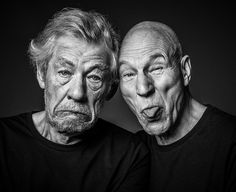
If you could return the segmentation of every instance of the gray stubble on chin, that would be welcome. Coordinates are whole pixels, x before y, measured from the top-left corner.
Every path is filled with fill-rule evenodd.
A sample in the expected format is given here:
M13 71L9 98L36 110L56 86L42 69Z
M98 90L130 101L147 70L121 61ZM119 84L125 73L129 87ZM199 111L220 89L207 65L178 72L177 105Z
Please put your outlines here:
M58 118L57 116L49 117L48 113L46 113L46 120L50 125L52 127L57 131L59 132L74 133L78 132L78 133L88 129L91 128L94 123L91 118L90 116L89 120L91 121L84 121L84 117L77 119L79 118L66 118L66 116L63 118Z

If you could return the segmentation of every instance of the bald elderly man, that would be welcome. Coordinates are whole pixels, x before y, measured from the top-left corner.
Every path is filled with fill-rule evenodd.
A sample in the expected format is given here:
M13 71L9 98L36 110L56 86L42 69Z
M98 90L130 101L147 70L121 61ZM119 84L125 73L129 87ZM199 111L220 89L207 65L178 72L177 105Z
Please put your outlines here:
M209 191L236 191L236 118L216 108L209 104L204 105L193 98L189 90L189 85L191 77L191 64L189 56L183 54L180 42L172 29L164 24L156 22L147 22L136 24L126 35L122 43L119 60L120 88L124 99L137 118L144 130L137 133L143 138L150 150L151 156L150 191L166 192L173 191L194 191L198 192Z

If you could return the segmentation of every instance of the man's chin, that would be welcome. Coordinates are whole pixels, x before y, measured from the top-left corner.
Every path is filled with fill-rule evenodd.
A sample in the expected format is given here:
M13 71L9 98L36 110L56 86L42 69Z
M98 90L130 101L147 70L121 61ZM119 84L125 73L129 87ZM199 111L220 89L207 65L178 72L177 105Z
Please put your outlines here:
M159 135L163 134L168 130L168 126L165 124L164 123L164 122L146 122L148 123L143 123L142 126L145 132L150 135Z
M94 121L82 122L77 119L73 118L68 118L67 116L66 120L59 119L55 120L55 119L50 122L50 123L58 132L70 134L78 134L82 133L87 130L91 128L94 123L92 122Z

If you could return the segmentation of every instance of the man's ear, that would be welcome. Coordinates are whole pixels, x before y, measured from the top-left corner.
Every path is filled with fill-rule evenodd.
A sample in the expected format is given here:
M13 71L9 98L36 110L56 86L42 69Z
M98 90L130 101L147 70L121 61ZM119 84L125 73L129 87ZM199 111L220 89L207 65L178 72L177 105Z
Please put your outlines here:
M40 87L43 89L45 88L45 74L43 70L42 71L42 67L39 67L37 64L37 79Z
M109 101L115 94L118 88L118 84L119 86L118 81L116 81L114 82L110 85L110 87L106 96L106 100Z
M117 70L115 74L111 75L109 79L110 84L109 89L106 96L106 100L109 101L115 94L117 90L119 85L118 72L117 68L116 68L118 64L117 62L118 62L114 54L112 54L110 59L111 61L110 65L115 66L116 70ZM112 70L111 73L113 73ZM111 78L113 79L110 79Z
M187 86L189 84L191 77L191 64L190 59L188 55L184 55L186 56L182 57L181 62L181 73L182 71L184 85Z

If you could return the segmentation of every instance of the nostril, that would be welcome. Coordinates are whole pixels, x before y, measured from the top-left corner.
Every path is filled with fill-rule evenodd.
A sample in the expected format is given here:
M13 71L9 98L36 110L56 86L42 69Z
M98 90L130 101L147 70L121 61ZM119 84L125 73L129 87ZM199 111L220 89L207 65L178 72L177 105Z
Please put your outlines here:
M69 100L73 100L75 102L80 102L80 103L84 102L82 103L87 102L88 99L86 94L81 95L80 97L76 97L69 95L67 95L67 99Z
M68 100L71 100L73 98L71 96L67 95Z

